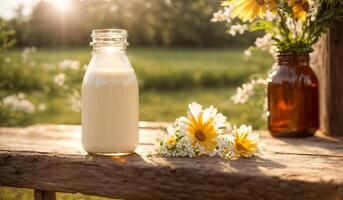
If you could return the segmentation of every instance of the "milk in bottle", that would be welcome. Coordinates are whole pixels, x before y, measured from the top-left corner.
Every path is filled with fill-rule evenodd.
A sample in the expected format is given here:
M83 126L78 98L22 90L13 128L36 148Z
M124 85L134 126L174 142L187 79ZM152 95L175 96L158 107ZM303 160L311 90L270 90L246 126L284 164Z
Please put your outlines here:
M93 40L90 44L94 47L93 56L88 67L83 81L81 95L82 123L82 143L84 148L88 153L107 154L129 153L134 151L137 145L138 141L138 85L135 73L130 63L125 50L127 45L127 34L126 30L114 29L100 29L92 31L92 36Z

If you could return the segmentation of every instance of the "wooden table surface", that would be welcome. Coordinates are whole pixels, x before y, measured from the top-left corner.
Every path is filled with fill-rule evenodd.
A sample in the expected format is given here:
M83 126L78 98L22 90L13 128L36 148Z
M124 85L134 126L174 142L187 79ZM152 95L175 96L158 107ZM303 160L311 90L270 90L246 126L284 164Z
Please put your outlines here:
M333 138L318 134L314 137L298 139L277 139L270 137L267 132L262 132L261 143L263 147L263 154L250 159L226 160L218 157L178 158L166 158L148 155L152 148L156 137L165 132L165 123L140 122L140 144L135 154L117 157L98 157L88 155L82 148L80 126L74 125L35 125L24 128L0 128L0 185L5 186L28 188L50 191L74 193L78 192L91 195L130 199L276 199L343 199L343 138Z

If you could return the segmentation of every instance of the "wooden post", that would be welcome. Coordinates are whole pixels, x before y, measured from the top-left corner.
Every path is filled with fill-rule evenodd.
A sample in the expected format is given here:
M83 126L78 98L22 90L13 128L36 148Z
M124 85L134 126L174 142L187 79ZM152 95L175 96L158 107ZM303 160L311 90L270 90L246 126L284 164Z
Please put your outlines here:
M320 87L320 118L321 130L327 134L339 136L343 136L343 22L336 22L332 29L329 30L327 34L323 36L319 42L315 46L315 50L312 55L312 65L319 79Z
M34 190L34 200L56 200L56 196L55 192L48 191L38 190Z

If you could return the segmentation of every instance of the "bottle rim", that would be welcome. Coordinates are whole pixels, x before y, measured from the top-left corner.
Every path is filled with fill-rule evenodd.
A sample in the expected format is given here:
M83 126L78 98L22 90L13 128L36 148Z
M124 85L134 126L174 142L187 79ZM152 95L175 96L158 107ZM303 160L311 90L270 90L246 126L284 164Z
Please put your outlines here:
M111 45L122 46L126 46L128 45L127 40L128 35L127 30L123 29L93 29L92 32L91 36L92 38L92 42L90 42L90 45L93 46L98 45L96 46Z
M123 29L93 29L92 32L91 36L94 37L114 37L123 38L127 38L128 36L127 30Z

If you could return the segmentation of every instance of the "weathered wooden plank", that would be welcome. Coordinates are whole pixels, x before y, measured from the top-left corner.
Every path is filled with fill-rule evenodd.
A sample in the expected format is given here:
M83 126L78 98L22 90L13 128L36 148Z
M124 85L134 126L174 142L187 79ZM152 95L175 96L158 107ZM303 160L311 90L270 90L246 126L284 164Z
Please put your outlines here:
M34 200L56 200L56 196L55 192L48 191L38 190L34 190Z
M147 156L152 147L155 137L164 132L164 126L153 126L149 129L149 122L140 131L140 145L136 154L118 157L96 157L87 155L82 149L80 141L80 126L37 125L23 129L11 128L0 129L0 185L16 187L32 188L40 190L66 192L80 192L85 194L119 198L137 199L151 199L155 198L172 199L188 198L197 199L221 199L225 198L240 199L290 199L343 199L343 138L333 138L321 135L304 139L275 139L263 133L262 140L264 150L262 155L251 159L225 160L217 157L183 158L163 158L155 156L151 157Z
M83 149L80 142L81 138L81 127L77 125L34 125L23 129L21 128L0 128L0 150L23 151L32 151L48 153L85 155L87 154ZM259 131L263 137L262 146L268 151L284 153L299 154L320 155L343 156L341 138L334 138L320 134L317 134L317 136L304 139L275 139L271 137L268 132ZM152 128L148 128L144 124L144 128L140 128L140 144L136 152L142 155L146 155L146 149L151 147L157 137L165 132L165 125L161 126L155 123L151 123Z
M343 86L342 81L343 67L343 22L339 21L333 26L326 35L323 36L316 46L315 51L312 57L313 63L312 65L319 79L320 87L320 119L321 129L325 132L331 135L338 135L343 136Z

